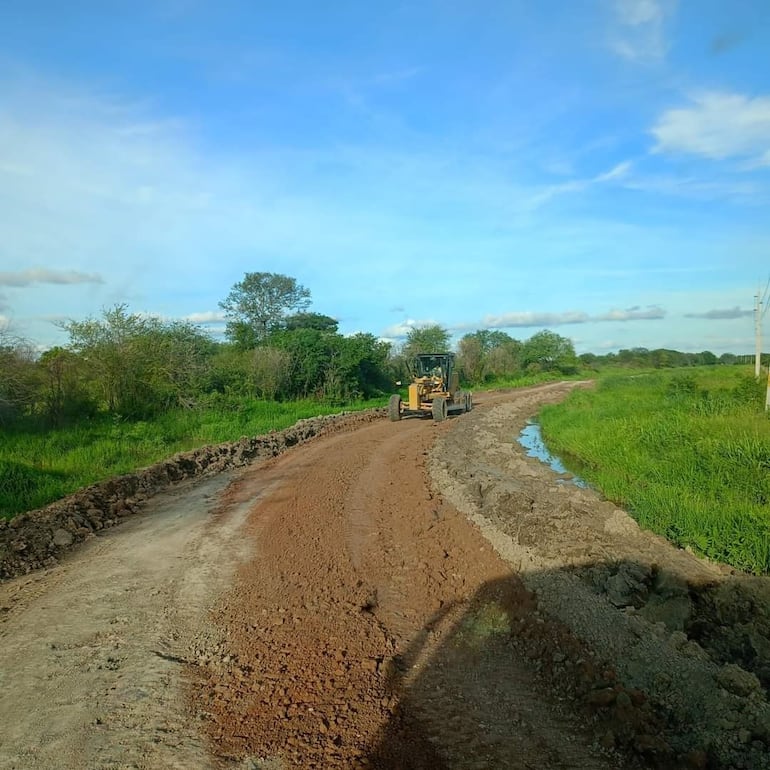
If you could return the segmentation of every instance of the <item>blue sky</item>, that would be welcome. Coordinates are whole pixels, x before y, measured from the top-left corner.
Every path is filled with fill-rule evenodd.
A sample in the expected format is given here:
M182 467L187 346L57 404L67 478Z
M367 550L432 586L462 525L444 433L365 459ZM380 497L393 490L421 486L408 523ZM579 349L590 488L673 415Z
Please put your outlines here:
M7 0L0 5L0 322L43 346L66 340L55 321L93 315L118 302L135 311L197 321L217 335L223 327L218 303L248 270L291 274L313 294L312 310L337 317L343 333L364 331L399 342L410 327L435 321L457 336L481 328L498 328L521 340L546 327L574 340L578 352L602 352L637 346L739 352L753 351L752 296L770 277L770 5L764 0L612 0L347 2L156 0L145 2Z

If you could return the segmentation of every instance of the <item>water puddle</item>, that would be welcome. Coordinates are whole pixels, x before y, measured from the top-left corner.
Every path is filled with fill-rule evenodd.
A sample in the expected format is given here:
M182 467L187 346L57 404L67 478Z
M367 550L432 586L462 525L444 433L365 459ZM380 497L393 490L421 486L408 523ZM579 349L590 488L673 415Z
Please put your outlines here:
M539 423L530 421L521 432L518 439L519 443L527 450L527 456L535 458L546 464L554 471L567 477L559 481L562 483L569 483L584 488L588 487L587 482L571 473L564 465L560 459L550 453L543 440Z

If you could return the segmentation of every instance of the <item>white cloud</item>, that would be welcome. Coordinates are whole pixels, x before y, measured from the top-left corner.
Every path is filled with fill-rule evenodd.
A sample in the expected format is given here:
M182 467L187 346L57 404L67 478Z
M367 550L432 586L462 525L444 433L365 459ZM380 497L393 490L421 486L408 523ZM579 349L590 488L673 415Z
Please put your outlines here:
M93 273L89 274L71 270L64 271L41 268L34 268L15 272L0 272L0 285L11 287L25 287L37 284L69 285L89 283L98 284L103 283L103 279L99 274Z
M713 320L732 320L752 316L754 310L744 310L737 306L732 308L722 309L714 309L699 313L687 313L684 317L691 318Z
M712 159L741 158L750 160L754 165L770 165L770 97L764 96L752 98L741 94L721 92L708 92L693 97L691 106L671 109L663 113L651 131L657 140L656 152L678 152L699 155Z
M524 328L542 326L553 326L569 324L579 324L588 322L591 318L587 313L580 311L569 311L561 313L515 312L498 315L489 315L484 317L482 324L483 328Z
M182 320L188 321L192 323L201 324L220 324L226 322L227 318L225 314L220 311L206 311L202 312L196 312L183 316Z
M653 306L645 308L635 307L625 309L613 309L607 312L593 316L584 311L569 311L557 313L524 311L485 316L480 324L464 324L460 327L455 328L469 329L486 328L526 328L559 326L564 325L585 324L595 322L658 320L666 316L665 310L658 306Z
M666 22L676 6L674 0L614 0L612 5L615 21L610 34L609 46L620 57L634 62L657 61L663 59L667 53L669 45L666 33Z
M417 329L435 325L442 325L434 320L421 320L407 319L403 321L392 325L386 328L382 333L381 337L389 341L402 339L406 338L410 331Z
M664 318L666 314L664 309L658 306L654 306L644 309L636 307L623 310L613 309L607 313L596 316L591 320L600 321L618 321L647 320L658 320Z

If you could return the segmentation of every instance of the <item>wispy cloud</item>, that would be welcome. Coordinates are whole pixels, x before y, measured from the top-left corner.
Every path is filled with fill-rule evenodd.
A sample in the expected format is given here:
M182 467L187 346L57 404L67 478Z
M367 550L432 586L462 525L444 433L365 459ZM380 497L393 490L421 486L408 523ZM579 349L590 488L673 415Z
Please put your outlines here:
M497 315L488 315L483 318L480 328L522 328L576 324L582 324L589 321L590 317L587 313L579 311L570 311L559 313L527 312L514 312Z
M732 320L752 316L753 310L744 310L736 306L732 308L722 309L714 309L699 313L686 313L684 317L697 319L718 320Z
M530 204L534 207L540 206L560 195L582 192L590 187L621 179L627 176L633 165L630 161L624 161L617 164L605 172L600 173L592 177L581 179L575 179L546 187L533 195L530 199Z
M590 320L599 321L623 321L650 320L658 320L663 319L666 315L665 310L659 306L651 306L646 308L634 307L623 310L613 309L606 313L595 316Z
M14 272L0 272L0 286L17 287L26 287L37 284L73 285L78 284L103 284L103 278L97 273L84 273L72 270L63 271L40 268L32 268L27 270Z
M182 320L188 321L192 323L201 324L220 324L226 322L227 319L224 313L220 311L206 311L202 312L196 312L183 316Z
M381 336L383 339L396 340L405 339L412 330L435 325L443 325L435 320L423 320L407 319L403 321L392 325L383 330Z
M698 155L716 160L731 158L742 158L750 161L752 165L770 165L770 96L749 97L741 94L722 92L707 92L692 97L690 106L671 109L663 113L651 131L657 140L655 152L677 152Z
M665 24L675 8L675 0L614 0L612 6L614 21L609 41L610 48L619 56L630 61L641 62L658 61L664 58L669 47Z
M518 328L545 327L588 323L593 322L656 320L664 318L666 314L664 309L657 306L647 308L633 307L625 310L613 309L607 312L593 316L583 311L569 311L558 313L518 312L485 316L481 325L484 328Z

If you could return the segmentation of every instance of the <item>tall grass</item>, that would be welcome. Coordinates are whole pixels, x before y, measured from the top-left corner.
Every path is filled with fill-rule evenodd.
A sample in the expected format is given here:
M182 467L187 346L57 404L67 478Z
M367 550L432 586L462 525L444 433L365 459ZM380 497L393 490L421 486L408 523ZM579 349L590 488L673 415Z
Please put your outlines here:
M563 403L543 408L540 419L543 435L551 451L561 456L566 465L596 486L608 498L628 508L641 525L664 536L681 547L687 546L709 557L757 574L770 574L770 421L763 410L764 391L745 370L725 367L710 367L686 373L663 373L606 378L592 391L576 391Z
M11 517L20 512L37 508L90 484L155 463L175 453L210 444L234 440L245 435L253 436L288 427L300 419L339 412L342 408L309 400L279 403L271 401L249 400L235 402L223 399L201 409L172 411L148 421L127 421L106 416L62 429L46 430L30 425L0 431L0 516ZM383 405L383 399L347 405L350 410Z

